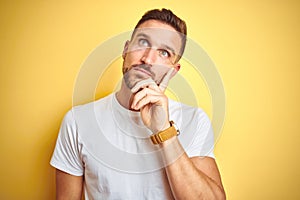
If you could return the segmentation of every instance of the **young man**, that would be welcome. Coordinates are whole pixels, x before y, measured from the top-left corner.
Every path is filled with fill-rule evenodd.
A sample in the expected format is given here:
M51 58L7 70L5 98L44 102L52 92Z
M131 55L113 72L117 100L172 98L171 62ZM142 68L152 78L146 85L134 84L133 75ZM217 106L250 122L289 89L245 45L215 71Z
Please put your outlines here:
M180 68L179 60L185 48L186 36L186 24L169 10L163 9L148 11L137 24L130 40L126 42L123 54L123 78L121 88L118 92L92 103L75 107L67 113L62 124L51 163L56 169L57 199L80 199L84 189L85 199L225 199L225 195L216 163L212 152L214 143L210 122L206 114L200 109L191 107L168 99L164 93L170 79L177 73ZM176 128L175 123L180 128Z

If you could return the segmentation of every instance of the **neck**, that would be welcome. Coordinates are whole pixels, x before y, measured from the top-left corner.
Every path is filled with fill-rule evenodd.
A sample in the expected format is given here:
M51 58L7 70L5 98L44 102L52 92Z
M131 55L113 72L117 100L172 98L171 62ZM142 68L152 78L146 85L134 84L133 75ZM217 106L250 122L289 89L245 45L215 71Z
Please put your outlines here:
M124 81L125 80L122 80L121 89L116 93L116 97L117 99L120 104L121 105L125 108L130 110L130 101L132 96L132 92L130 90L126 85Z

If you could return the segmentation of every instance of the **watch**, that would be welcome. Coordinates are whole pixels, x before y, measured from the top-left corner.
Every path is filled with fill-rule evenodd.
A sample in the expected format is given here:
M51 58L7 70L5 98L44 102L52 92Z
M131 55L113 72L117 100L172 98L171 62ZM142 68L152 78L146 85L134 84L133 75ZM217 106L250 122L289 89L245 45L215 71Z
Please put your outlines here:
M174 136L178 136L180 133L179 129L177 127L173 121L170 121L170 127L164 130L150 136L151 140L153 144L158 144L162 143L167 140L173 137Z

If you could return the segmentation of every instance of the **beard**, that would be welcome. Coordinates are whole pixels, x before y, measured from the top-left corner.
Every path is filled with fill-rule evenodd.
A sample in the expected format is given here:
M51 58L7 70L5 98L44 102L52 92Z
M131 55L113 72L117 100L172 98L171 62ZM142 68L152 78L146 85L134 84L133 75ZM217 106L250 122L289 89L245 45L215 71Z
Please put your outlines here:
M133 65L129 68L124 68L124 66L122 70L123 72L123 78L126 85L130 90L139 82L141 81L149 78L149 75L154 81L155 75L151 70L151 66L146 64L141 64L139 65ZM141 72L136 71L137 68L140 68L150 74L148 75Z

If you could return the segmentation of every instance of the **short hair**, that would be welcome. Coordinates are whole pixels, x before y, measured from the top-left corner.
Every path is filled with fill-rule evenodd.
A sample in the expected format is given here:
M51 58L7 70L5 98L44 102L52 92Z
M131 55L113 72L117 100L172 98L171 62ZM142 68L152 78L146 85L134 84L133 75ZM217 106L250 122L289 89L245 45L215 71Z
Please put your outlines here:
M155 9L147 11L138 22L134 29L135 30L143 23L146 21L151 20L156 20L164 23L169 25L174 28L177 32L179 32L182 39L182 43L180 51L178 56L179 56L178 60L177 61L180 59L184 51L186 43L187 27L185 21L184 21L175 15L171 10L163 8L164 9L158 10L160 9Z

